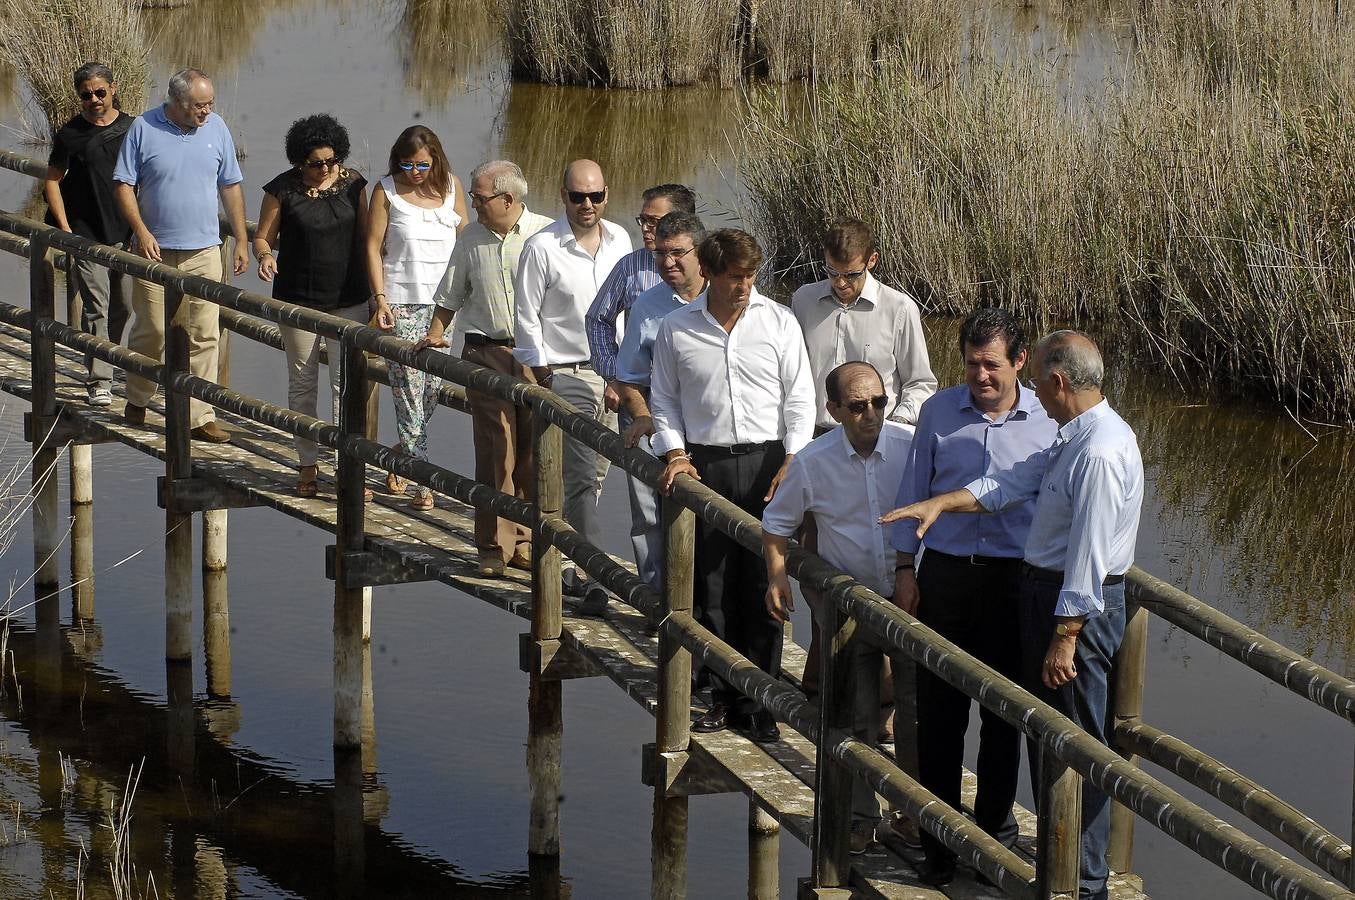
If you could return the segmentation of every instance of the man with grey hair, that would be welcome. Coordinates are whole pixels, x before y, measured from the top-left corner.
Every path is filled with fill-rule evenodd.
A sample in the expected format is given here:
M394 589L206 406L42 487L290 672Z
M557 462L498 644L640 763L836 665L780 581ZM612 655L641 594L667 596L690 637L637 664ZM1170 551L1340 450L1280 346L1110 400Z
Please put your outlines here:
M242 274L249 266L241 172L233 139L224 121L213 112L215 97L212 83L203 71L189 67L171 76L165 104L141 115L131 127L121 148L114 174L116 203L131 228L134 250L144 257L211 280L223 279L217 208L218 193L227 214L234 239L233 274ZM219 309L214 303L187 295L181 313L187 329L192 374L214 382L218 375ZM165 350L164 287L135 278L132 297L134 320L127 342L130 349L159 360ZM190 400L190 424L194 438L218 443L231 440L229 434L216 423L212 406L196 399ZM157 386L151 381L128 374L125 417L129 424L144 425L146 407Z
M1097 347L1084 333L1057 330L1038 343L1033 360L1033 390L1048 414L1060 426L1052 446L1006 469L974 480L965 487L893 511L881 519L886 522L907 518L918 520L919 539L944 512L998 512L1032 497L1037 501L1025 548L1018 605L1023 685L1103 743L1108 743L1107 712L1109 673L1125 629L1124 574L1133 563L1145 475L1136 439L1131 427L1111 409L1103 394L1104 365ZM1082 794L1081 877L1079 898L1098 900L1107 897L1109 800L1099 789L1085 783ZM1038 745L1030 746L1030 764L1039 779Z
M428 333L415 347L448 347L447 328L459 312L465 340L461 358L490 370L531 381L534 376L513 356L515 312L514 277L525 241L552 222L548 217L531 212L525 205L528 187L520 167L511 161L495 160L481 164L470 173L469 198L478 219L460 234L445 274L435 294L436 309ZM511 496L533 500L534 490L530 410L478 391L469 390L477 480ZM502 575L506 565L530 569L531 535L524 527L479 508L475 513L475 535L480 575Z

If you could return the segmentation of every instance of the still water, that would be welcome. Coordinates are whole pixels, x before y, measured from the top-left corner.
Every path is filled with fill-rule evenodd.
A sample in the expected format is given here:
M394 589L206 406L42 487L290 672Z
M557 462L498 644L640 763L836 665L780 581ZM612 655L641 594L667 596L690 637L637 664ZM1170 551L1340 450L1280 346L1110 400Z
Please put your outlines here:
M374 752L336 766L331 749L331 583L323 578L324 535L264 509L232 512L228 588L231 611L229 700L210 697L202 645L195 649L192 705L170 698L163 660L162 516L153 499L157 465L118 445L94 449L96 497L91 515L96 571L93 619L77 620L69 594L59 601L69 646L61 669L36 667L34 615L25 609L11 633L0 724L0 898L76 897L80 847L93 848L85 895L109 897L107 808L144 759L128 839L140 895L167 897L531 896L552 878L532 872L527 859L526 680L516 669L516 641L525 623L438 585L378 589L371 657ZM183 64L201 65L215 76L221 109L241 144L250 216L257 215L258 187L285 167L281 138L294 117L333 111L353 132L352 164L367 174L377 171L395 134L416 119L438 131L459 174L490 156L514 158L527 170L538 212L558 211L551 187L563 162L584 154L602 161L613 189L612 219L628 224L645 185L679 179L695 186L712 221L738 221L739 188L730 147L740 125L735 94L702 88L647 94L511 84L480 4L284 0L265 7L240 0L199 0L190 8L146 13L154 31L153 70L158 84ZM1148 372L1120 369L1111 398L1138 432L1151 480L1138 551L1142 566L1340 672L1355 672L1353 513L1342 489L1355 466L1355 442L1348 433L1296 421L1282 410L1226 405L1154 381ZM1154 621L1151 629L1146 719L1234 765L1342 835L1351 828L1351 729L1193 640ZM577 898L628 898L648 895L650 792L640 784L640 744L652 739L652 720L606 681L580 679L565 689L562 892ZM746 803L717 795L692 802L690 896L731 897L744 893ZM1139 826L1136 864L1153 896L1231 898L1245 891L1150 827ZM1052 19L1012 14L1013 42L1040 52L1062 45L1075 66L1105 51L1095 32ZM286 402L281 359L240 339L234 344L233 386L274 402ZM349 882L335 838L335 792L362 804L367 862L365 883ZM465 473L472 464L466 419L443 409L432 423L438 461ZM31 601L29 539L25 520L0 568L16 585L15 608ZM0 83L1 142L22 152L23 97L7 75ZM625 486L613 475L603 496L610 550L627 552ZM960 375L951 322L929 322L933 360L944 385ZM11 398L0 413L4 466L24 462L20 404ZM783 896L809 868L805 848L786 838L780 854ZM0 259L0 299L23 303L24 271L9 258ZM0 207L25 207L32 183L0 173ZM236 283L258 289L252 273Z

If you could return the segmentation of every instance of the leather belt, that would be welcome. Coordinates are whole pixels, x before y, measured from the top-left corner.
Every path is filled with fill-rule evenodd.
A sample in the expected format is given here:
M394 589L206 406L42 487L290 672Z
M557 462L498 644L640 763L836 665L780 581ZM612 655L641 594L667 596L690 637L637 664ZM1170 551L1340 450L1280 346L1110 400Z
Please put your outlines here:
M962 555L948 554L928 547L922 559L933 556L960 563L983 567L992 566L1012 566L1022 562L1020 557L989 556L976 554Z
M1064 580L1064 571L1055 570L1038 567L1023 561L1023 574L1038 582L1056 584L1062 584ZM1102 586L1111 586L1123 583L1125 579L1125 574L1117 574L1107 575L1102 582Z
M501 339L491 338L482 334L468 332L464 336L465 344L469 346L491 346L514 347L514 338L505 338Z
M694 452L698 451L704 454L717 456L722 455L730 456L745 455L762 450L774 448L781 448L782 444L778 439L764 442L746 443L725 446L703 445L697 444L691 445L688 449Z

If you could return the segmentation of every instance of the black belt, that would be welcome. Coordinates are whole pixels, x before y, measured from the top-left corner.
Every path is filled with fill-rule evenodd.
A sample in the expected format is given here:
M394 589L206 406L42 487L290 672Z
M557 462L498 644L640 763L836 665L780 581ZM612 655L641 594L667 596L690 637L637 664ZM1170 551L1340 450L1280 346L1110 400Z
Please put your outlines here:
M978 554L956 555L945 553L928 547L923 560L933 555L942 559L981 567L998 566L1012 566L1022 562L1020 557L987 556Z
M778 439L764 442L746 443L725 446L703 445L696 444L690 445L689 450L702 452L707 455L724 455L728 456L745 455L755 452L774 448L781 449L782 443Z
M1035 566L1027 562L1023 562L1023 574L1038 582L1056 584L1062 584L1064 580L1064 572ZM1124 574L1112 574L1105 577L1102 583L1103 586L1111 586L1123 583L1125 579Z
M465 344L469 346L493 346L514 347L514 342L513 338L494 339L482 334L468 332L464 336Z

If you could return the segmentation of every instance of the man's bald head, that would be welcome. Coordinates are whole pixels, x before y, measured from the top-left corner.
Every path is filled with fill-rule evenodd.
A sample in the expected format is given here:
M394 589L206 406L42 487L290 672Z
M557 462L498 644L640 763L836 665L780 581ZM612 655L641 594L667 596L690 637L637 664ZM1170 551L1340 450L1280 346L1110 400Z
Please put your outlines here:
M588 159L578 159L567 164L562 175L562 188L566 191L590 191L601 190L605 188L605 178L600 165L595 161Z
M863 361L852 361L840 365L829 372L825 380L825 391L827 399L835 403L841 403L848 384L860 378L870 379L873 385L878 385L878 391L884 391L883 379L878 371L871 363Z
M1036 366L1041 374L1056 370L1061 373L1073 391L1102 390L1105 376L1104 363L1096 344L1084 333L1072 330L1061 330L1050 333L1042 339L1036 347Z

